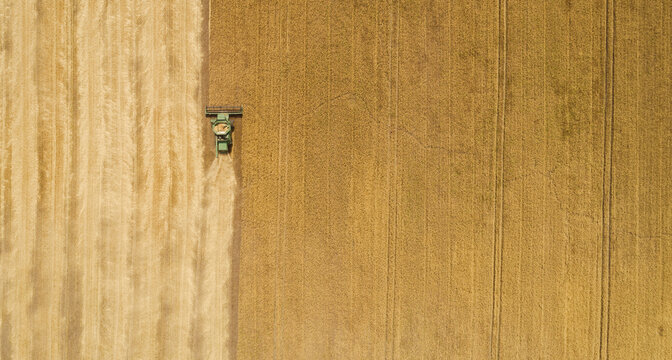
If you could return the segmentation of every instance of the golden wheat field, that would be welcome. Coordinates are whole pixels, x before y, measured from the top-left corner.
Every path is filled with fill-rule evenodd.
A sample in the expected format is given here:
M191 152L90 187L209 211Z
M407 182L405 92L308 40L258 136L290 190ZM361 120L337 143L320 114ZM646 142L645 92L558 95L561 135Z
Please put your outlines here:
M210 100L245 105L245 115L236 130L242 201L237 354L245 359L672 359L672 2L665 0L588 0L542 1L504 0L294 1L212 0L210 15Z
M0 359L672 359L672 36L672 3L667 0L483 0L0 0ZM204 105L243 105L244 115L234 121L233 152L215 157L213 136Z

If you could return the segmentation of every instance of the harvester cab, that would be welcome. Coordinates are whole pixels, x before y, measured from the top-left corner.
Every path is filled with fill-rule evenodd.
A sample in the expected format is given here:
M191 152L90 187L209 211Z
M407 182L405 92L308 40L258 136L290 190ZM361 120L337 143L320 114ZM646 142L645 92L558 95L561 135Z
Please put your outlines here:
M210 117L211 124L214 135L215 133L216 150L216 154L229 152L231 148L232 138L231 134L233 130L233 119L229 117L232 115L242 115L243 108L240 106L207 106L205 110L206 117Z

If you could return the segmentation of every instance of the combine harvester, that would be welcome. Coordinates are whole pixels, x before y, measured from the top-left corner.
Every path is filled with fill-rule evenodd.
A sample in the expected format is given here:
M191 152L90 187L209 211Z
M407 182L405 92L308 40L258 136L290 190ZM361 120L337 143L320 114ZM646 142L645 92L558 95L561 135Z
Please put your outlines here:
M205 110L206 117L211 117L211 123L212 129L215 135L216 149L216 154L223 153L227 153L231 150L232 138L231 133L233 130L233 120L229 117L232 115L242 115L243 110L242 106L207 106Z

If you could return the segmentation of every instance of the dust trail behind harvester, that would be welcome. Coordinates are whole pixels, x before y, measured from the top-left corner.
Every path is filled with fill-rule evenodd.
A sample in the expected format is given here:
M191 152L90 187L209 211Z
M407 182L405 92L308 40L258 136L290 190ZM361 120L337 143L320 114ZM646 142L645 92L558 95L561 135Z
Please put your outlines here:
M208 169L205 182L206 186L204 203L205 215L202 240L198 247L197 258L199 265L196 270L197 288L197 298L201 303L199 317L200 315L202 349L212 349L213 353L208 355L217 358L226 358L229 354L229 350L235 348L234 339L235 329L231 329L232 317L230 313L221 309L232 310L234 300L231 296L233 283L233 265L232 261L234 253L233 232L234 206L236 195L237 185L232 158L228 156L221 156L214 160Z
M202 67L204 58L202 35L202 4L197 1L105 0L1 1L0 10L0 353L1 359L48 358L165 358L169 359L228 358L231 266L228 258L231 245L235 182L231 158L221 156L213 162L202 134L209 126L203 115Z

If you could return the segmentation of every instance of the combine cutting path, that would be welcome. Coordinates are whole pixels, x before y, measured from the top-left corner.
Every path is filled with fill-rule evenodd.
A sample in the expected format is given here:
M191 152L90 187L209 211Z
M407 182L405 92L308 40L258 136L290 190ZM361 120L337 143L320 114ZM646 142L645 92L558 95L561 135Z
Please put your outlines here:
M154 359L224 358L229 357L230 263L227 259L231 246L233 206L235 183L231 157L214 159L211 135L202 114L203 9L199 1L100 0L8 1L1 1L0 20L0 359L105 359L109 358Z

